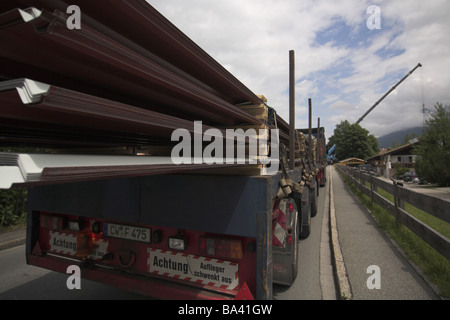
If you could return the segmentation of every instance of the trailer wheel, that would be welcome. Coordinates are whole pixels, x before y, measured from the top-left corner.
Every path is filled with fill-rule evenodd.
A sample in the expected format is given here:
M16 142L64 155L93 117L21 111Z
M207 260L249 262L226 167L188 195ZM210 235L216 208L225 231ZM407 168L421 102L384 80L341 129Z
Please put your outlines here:
M318 191L318 185L316 182L314 189L311 189L310 195L311 211L311 217L315 217L317 214L317 209Z
M320 195L320 184L318 179L316 176L316 190L317 192L316 193L318 198Z
M301 216L300 237L301 239L305 239L309 237L311 230L311 214L310 195L311 191L309 188L305 188L305 190L303 194L302 193L301 210Z
M311 181L310 192L310 196L309 196L311 211L311 217L315 217L317 214L317 210L318 190L318 184L316 179L314 179Z
M314 197L311 202L311 217L315 217L317 214L317 198L314 192Z
M293 252L292 253L293 257L292 270L292 283L293 283L297 276L298 272L298 265L299 261L298 252L299 232L299 214L298 210L296 210L294 215L292 228L293 232L292 237L292 244L293 242L292 248Z

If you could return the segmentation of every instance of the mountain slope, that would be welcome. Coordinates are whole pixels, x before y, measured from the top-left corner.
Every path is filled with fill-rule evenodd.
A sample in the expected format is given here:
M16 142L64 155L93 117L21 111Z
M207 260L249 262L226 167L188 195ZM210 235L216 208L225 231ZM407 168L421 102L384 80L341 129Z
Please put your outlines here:
M395 141L401 145L403 144L405 136L408 134L410 135L414 133L416 133L419 137L422 133L422 127L414 127L412 128L406 129L393 132L389 134L382 136L378 138L379 147L382 148L387 148L392 146L392 145Z

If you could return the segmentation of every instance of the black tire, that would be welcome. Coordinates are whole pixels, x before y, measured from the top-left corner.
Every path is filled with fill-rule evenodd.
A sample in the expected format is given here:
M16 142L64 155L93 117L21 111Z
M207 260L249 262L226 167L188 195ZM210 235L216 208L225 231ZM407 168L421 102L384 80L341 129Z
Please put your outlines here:
M310 195L311 191L309 188L305 188L305 190L303 194L302 193L301 210L301 215L300 213L301 218L300 231L299 235L300 235L299 239L305 239L309 237L311 230L311 214Z
M294 211L295 216L294 217L292 228L293 232L292 239L293 246L292 251L293 249L292 255L293 253L292 274L292 281L293 283L298 274L298 266L299 262L298 251L299 233L298 235L299 229L299 216L298 209Z
M316 195L311 203L311 217L315 217L317 214L317 198Z
M315 181L317 180L313 180L314 188L310 190L310 195L311 213L311 217L315 217L317 214L317 210L318 204L317 206L318 196L318 183Z

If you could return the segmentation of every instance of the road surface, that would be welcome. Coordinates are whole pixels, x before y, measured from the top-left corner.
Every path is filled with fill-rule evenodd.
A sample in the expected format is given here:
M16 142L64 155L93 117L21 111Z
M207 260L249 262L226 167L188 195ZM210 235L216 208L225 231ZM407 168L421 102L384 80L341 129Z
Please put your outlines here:
M69 290L66 285L69 275L60 274L55 272L48 271L37 267L26 265L25 256L25 244L1 251L0 252L0 300L101 300L134 300L147 299L146 297L123 290L85 280L81 281L81 290Z

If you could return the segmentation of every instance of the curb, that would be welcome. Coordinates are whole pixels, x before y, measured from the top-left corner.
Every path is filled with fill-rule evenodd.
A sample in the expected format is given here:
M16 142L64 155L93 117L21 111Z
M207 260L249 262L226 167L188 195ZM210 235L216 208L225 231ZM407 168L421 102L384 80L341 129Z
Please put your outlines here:
M341 300L352 300L353 296L348 276L339 241L336 219L334 201L332 178L332 175L330 171L329 178L329 196L330 206L329 210L330 218L331 249L335 272L337 280L338 291L338 295Z
M8 249L25 244L26 242L26 238L20 238L18 239L9 241L4 243L0 243L0 251L2 251Z
M1 233L0 234L0 251L6 250L14 247L22 245L26 243L26 233L25 229L19 229L19 230Z

